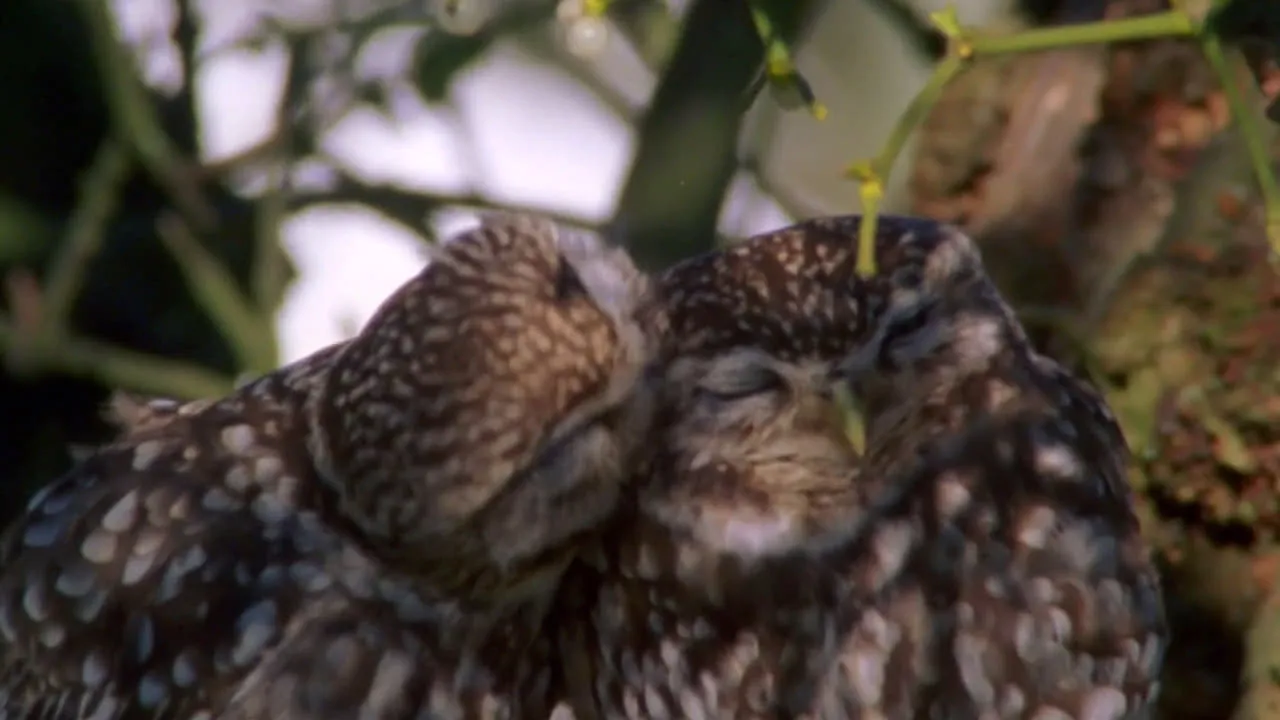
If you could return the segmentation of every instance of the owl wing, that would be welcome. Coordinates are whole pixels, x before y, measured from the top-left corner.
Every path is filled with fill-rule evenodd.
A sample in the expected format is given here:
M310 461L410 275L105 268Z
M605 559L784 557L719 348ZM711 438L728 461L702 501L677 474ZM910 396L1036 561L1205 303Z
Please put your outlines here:
M368 720L396 720L416 717L417 709L431 704L444 712L440 717L462 717L461 699L431 686L434 679L428 651L418 635L396 617L394 609L360 601L336 588L310 599L285 629L281 641L247 677L235 693L219 720L343 720L356 717Z
M532 633L520 631L506 637L502 631L485 632L483 639L457 635L450 629L464 626L457 614L467 611L443 603L431 606L418 605L380 580L385 592L376 596L345 586L334 586L309 598L285 628L282 637L238 687L218 720L395 720L459 718L546 718L560 688L552 685L555 659L550 635L536 639L531 646L507 644L506 639L526 638ZM499 657L507 665L514 656L519 667L508 685L490 672Z
M228 425L220 443L190 443L176 421L157 433L141 432L122 443L103 448L38 494L0 543L0 719L49 715L64 718L164 717L180 713L194 716L211 705L259 660L306 591L329 581L314 558L334 551L339 542L314 515L292 505L299 481L282 458L258 443L247 425Z
M1118 447L1089 446L1088 430L1059 419L1036 417L1014 420L957 458L954 483L971 474L984 492L973 494L975 505L959 510L951 524L942 526L936 546L962 548L958 592L949 620L956 622L949 663L943 665L950 691L942 702L997 712L999 717L1052 717L1104 720L1141 716L1153 702L1167 634L1158 579L1129 502L1114 492L1124 484L1124 463Z
M883 545L862 553L855 570L859 577L893 578L879 586L846 638L838 673L843 694L827 698L845 717L910 717L927 710L931 717L958 717L1105 720L1147 716L1153 703L1167 632L1158 580L1129 502L1114 492L1124 481L1124 450L1090 427L1040 413L1029 413L971 428L963 440L926 459L909 483L913 488L908 502L879 521L915 529L902 535L917 539L906 552L885 553Z

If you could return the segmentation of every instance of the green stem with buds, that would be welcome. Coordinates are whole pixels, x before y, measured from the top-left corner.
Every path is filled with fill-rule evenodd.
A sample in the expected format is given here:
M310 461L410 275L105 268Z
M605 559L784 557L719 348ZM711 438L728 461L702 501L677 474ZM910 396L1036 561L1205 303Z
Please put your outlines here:
M1178 2L1173 10L1137 18L1034 29L1013 34L989 35L962 27L953 5L930 15L931 22L948 40L948 52L935 68L930 78L895 124L881 150L874 158L850 165L845 175L858 182L864 217L860 233L857 270L864 278L876 272L874 253L879 207L890 175L907 141L934 107L948 84L977 57L1015 53L1045 51L1094 44L1129 42L1167 38L1199 38L1207 58L1219 77L1230 108L1248 149L1257 177L1266 210L1268 236L1276 252L1280 255L1280 189L1272 172L1263 134L1235 79L1219 38L1205 31L1203 23Z

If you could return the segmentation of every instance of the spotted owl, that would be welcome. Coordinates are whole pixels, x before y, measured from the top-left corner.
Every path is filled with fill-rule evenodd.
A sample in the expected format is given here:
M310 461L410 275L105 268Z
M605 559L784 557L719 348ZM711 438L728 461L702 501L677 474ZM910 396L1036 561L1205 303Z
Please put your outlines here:
M1018 322L989 280L973 243L956 229L917 218L880 218L876 275L862 279L854 271L860 217L837 217L808 221L675 266L657 280L671 342L661 361L648 460L639 465L614 521L567 574L554 617L568 694L578 718L1013 718L1098 720L1148 715L1167 635L1157 577L1140 533L1125 479L1127 445L1101 398L1080 380L1031 348ZM852 451L830 399L846 387L864 417L865 454Z
M638 311L648 283L625 254L530 216L494 216L441 246L425 270L390 296L356 337L245 385L225 398L183 405L118 399L114 406L121 437L85 455L74 469L39 492L0 542L0 718L284 718L539 717L552 673L537 632L553 591L581 535L613 510L645 405L629 401L652 351Z

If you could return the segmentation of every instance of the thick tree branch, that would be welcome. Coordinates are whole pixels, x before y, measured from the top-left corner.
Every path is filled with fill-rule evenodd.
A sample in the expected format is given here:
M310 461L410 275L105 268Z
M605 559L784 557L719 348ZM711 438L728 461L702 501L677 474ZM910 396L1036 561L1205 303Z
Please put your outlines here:
M722 201L737 169L737 150L746 93L764 60L764 50L746 3L721 0L697 0L688 12L682 34L646 114L640 122L634 160L617 205L610 231L634 253L640 265L650 269L663 267L679 259L713 247ZM814 3L802 0L767 1L773 21L783 39L793 41Z

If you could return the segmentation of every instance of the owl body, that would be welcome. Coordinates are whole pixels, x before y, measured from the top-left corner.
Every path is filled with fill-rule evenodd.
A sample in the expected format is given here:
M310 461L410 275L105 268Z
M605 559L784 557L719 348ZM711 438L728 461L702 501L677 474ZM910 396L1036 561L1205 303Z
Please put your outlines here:
M647 359L647 340L635 316L644 283L626 256L536 218L496 217L445 244L422 273L392 294L357 337L250 383L223 398L177 406L163 401L114 403L120 438L82 455L76 467L37 495L0 542L0 718L312 720L547 716L552 672L540 623L579 537L608 514L617 498L631 422L644 423L643 404L624 407Z
M849 637L836 674L855 716L1114 720L1150 716L1159 690L1158 678L1168 634L1157 573L1141 534L1126 476L1129 453L1123 434L1102 397L1056 362L1035 352L1018 322L971 252L930 259L902 286L890 286L871 335L841 363L867 424L862 482L879 497L876 527L900 527L907 541L904 550L882 558L869 545L860 557L872 569L857 628Z
M243 675L278 639L281 626L304 601L308 584L332 581L321 560L348 547L348 541L325 521L328 492L304 466L305 447L288 440L299 436L300 404L328 358L323 354L254 382L221 401L177 409L165 422L132 428L124 440L97 450L31 500L26 514L5 534L0 582L0 630L11 647L6 651L0 716L110 717L193 716L218 706Z
M676 359L657 385L658 418L639 477L596 546L567 575L556 615L570 693L578 718L753 718L798 717L815 703L824 672L836 658L856 586L840 572L853 528L861 521L852 491L857 459L829 397L828 374L821 363L782 359L748 348L702 358Z
M342 520L334 490L308 471L298 423L308 384L317 381L328 352L243 387L229 398L173 408L169 418L129 428L124 441L102 448L32 501L29 512L5 536L0 593L0 630L9 644L0 695L0 717L103 718L311 718L310 710L336 718L368 713L379 718L450 717L481 701L494 718L546 715L542 708L522 706L522 698L541 698L547 681L518 659L530 657L536 621L516 622L521 613L537 617L542 610L531 587L530 600L503 608L499 616L511 621L495 629L494 608L467 605L421 587L365 549L359 531ZM59 542L70 533L79 543Z
M892 495L873 523L881 533L892 527L903 542L887 553L873 541L863 544L849 572L859 582L857 619L844 638L823 695L822 717L916 718L1048 718L1094 720L1149 717L1153 709L1167 633L1158 579L1126 494L1124 454L1114 452L1119 431L1094 394L1047 359L1028 354L1020 371L1007 367L965 380L946 404L925 403L894 432L879 437L870 416L865 472L897 473ZM918 438L891 438L909 428ZM877 442L890 452L877 456Z
M484 717L497 719L546 718L553 704L550 645L534 633L546 606L536 601L489 616L470 608L436 604L425 619L412 596L386 597L334 588L312 596L284 629L282 641L240 683L219 718L238 720L253 718L304 720L317 717L436 718Z
M570 571L560 624L566 678L579 717L798 718L1108 720L1149 716L1167 636L1158 582L1142 541L1125 478L1128 447L1100 396L1054 362L1035 353L1014 316L990 281L970 240L952 228L920 219L880 218L876 274L864 279L853 271L859 217L818 219L746 241L696 266L676 267L665 276L670 336L683 339L668 355L652 456L633 481L633 496L598 550ZM864 417L865 453L857 456L822 420L836 385L848 387Z
M740 718L799 717L799 713L778 711L807 707L816 695L823 669L835 658L840 634L840 610L849 590L842 578L816 558L798 557L748 565L733 557L703 557L696 564L716 564L716 587L692 589L653 572L652 563L680 563L680 546L661 539L667 529L621 518L628 535L593 567L578 566L571 570L563 588L575 597L570 605L581 622L563 630L561 648L569 648L566 674L583 678L579 686L570 683L576 718Z

